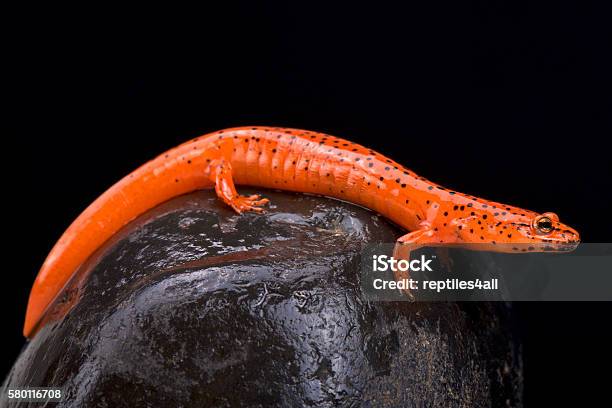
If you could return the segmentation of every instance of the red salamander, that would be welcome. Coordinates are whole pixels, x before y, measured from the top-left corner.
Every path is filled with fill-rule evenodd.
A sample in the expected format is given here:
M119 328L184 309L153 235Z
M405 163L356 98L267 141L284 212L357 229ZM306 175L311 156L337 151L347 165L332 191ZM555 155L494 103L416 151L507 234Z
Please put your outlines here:
M218 197L237 212L262 211L268 200L257 195L240 196L234 185L246 185L329 196L351 202L378 212L410 232L398 239L395 255L407 257L410 250L423 246L445 244L458 244L473 249L503 252L522 251L571 251L579 241L579 232L560 222L554 213L538 213L456 192L429 181L381 154L360 145L327 134L295 129L267 127L240 127L217 131L186 142L143 165L119 181L88 206L69 227L54 246L41 268L31 290L24 327L24 335L29 338L34 334L44 313L81 264L98 248L122 227L146 211L171 198L200 189L215 188ZM512 244L529 244L520 247Z

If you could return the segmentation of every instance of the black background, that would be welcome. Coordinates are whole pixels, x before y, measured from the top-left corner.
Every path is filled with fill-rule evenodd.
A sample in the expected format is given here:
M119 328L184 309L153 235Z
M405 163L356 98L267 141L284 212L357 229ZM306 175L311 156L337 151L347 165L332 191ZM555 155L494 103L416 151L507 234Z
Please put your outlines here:
M111 184L148 159L189 138L225 127L244 125L275 125L323 131L364 144L393 158L430 179L460 191L540 211L553 211L581 232L585 242L610 242L611 169L608 142L612 132L610 109L610 11L577 3L492 2L446 5L440 3L406 8L336 3L327 5L237 4L179 11L149 7L133 10L39 9L25 13L9 34L14 72L7 78L18 127L9 141L17 143L16 153L4 152L12 167L7 188L15 186L16 196L6 200L14 205L13 251L24 251L17 264L5 273L5 349L1 373L6 373L23 344L21 330L29 288L49 249L74 217ZM582 401L609 395L611 331L609 303L517 303L519 330L524 339L525 399L526 406Z

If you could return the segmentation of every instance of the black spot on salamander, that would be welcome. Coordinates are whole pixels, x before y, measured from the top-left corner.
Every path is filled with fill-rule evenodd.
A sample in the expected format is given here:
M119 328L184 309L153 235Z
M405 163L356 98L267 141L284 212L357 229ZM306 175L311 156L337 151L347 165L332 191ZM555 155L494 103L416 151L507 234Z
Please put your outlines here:
M272 153L276 153L277 151L278 150L274 148L273 150L272 148Z
M474 231L473 229L472 229L470 229L470 233L472 233L473 235Z
M481 217L484 219L487 219L487 214L485 214Z
M448 216L448 212L445 211L443 214L444 216Z
M529 227L531 225L524 223L512 223L512 225L519 226Z
M428 189L428 190L432 190L433 188L433 186L429 186Z
M459 205L454 205L453 210L456 211L457 211L459 207L457 206Z
M467 207L471 207L470 208L474 205L471 203L469 203L468 202Z
M461 205L460 207L460 211L464 211L465 207L466 206Z
M385 179L381 176L380 178L379 176L379 180L382 181Z
M507 235L508 238L511 238L512 236L511 232L510 234Z
M389 171L390 169L391 168L387 166L383 169L386 171Z

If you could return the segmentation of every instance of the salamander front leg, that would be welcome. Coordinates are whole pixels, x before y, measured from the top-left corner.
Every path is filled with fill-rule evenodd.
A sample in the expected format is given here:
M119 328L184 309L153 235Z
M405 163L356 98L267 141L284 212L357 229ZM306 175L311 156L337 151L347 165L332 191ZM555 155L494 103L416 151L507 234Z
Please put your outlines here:
M233 180L231 164L225 160L218 160L211 165L211 170L210 177L215 184L215 189L217 196L234 209L239 214L246 211L262 212L265 210L261 207L270 201L258 195L242 196L237 193Z
M410 260L411 252L421 247L427 246L436 242L435 231L428 227L412 232L401 237L397 240L394 248L393 255L394 258L399 260L401 259ZM398 270L394 271L395 278L398 282L403 279L409 279L410 277L409 271L402 271ZM415 300L414 296L409 289L405 289L403 293L412 300Z

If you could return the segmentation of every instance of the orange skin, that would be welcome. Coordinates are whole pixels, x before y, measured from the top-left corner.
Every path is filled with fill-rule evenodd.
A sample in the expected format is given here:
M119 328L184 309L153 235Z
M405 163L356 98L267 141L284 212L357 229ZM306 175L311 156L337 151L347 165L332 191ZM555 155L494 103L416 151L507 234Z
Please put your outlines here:
M235 184L247 185L329 196L358 204L380 213L411 232L398 239L395 256L409 257L410 251L421 246L445 244L459 244L472 249L505 252L519 251L572 250L579 241L579 235L575 230L559 222L558 217L551 213L541 214L455 192L433 183L380 154L360 145L326 134L294 129L262 127L242 127L223 130L193 139L153 159L119 181L93 202L69 227L54 246L42 266L31 290L24 327L24 335L31 338L46 310L66 285L78 267L99 247L121 228L144 212L171 198L196 190L215 187L218 196L236 211L261 211L268 200L257 195L245 197L236 193ZM511 244L531 244L521 249Z

